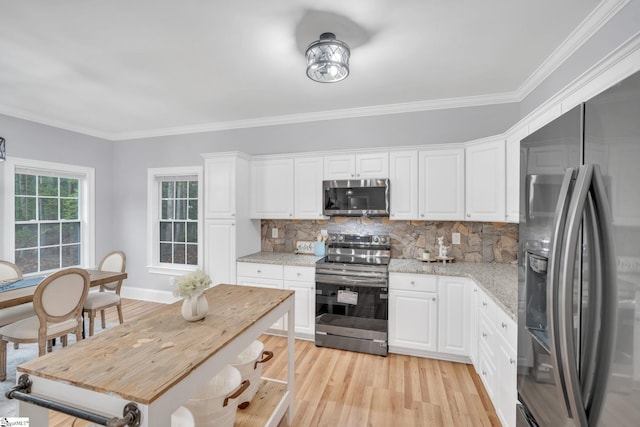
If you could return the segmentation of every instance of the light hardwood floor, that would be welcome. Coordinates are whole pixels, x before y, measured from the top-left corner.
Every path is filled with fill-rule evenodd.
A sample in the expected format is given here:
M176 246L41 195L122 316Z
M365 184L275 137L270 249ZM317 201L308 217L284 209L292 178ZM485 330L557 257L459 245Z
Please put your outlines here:
M386 357L316 347L312 341L296 340L295 351L295 406L296 410L293 426L300 427L315 426L348 427L371 426L375 427L396 426L411 427L434 426L500 426L499 420L480 380L471 365L393 354ZM273 351L276 356L264 366L263 376L285 380L287 359L286 338L264 334L260 339L265 343L265 349ZM147 315L157 304L133 300L123 300L124 320ZM84 427L89 423L50 411L50 427ZM107 322L117 322L115 310L107 310ZM100 323L96 321L96 327L100 329Z

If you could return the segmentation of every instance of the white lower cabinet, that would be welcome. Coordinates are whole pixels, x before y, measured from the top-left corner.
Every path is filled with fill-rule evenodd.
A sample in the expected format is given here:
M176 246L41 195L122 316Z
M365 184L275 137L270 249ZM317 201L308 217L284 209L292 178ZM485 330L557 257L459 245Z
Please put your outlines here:
M240 285L279 289L283 289L283 265L251 263L237 262L237 284ZM284 316L273 324L271 329L281 331L285 330Z
M290 266L284 265L284 289L293 290L295 293L295 331L297 337L312 339L315 333L315 267L308 267Z
M470 332L469 328L470 310L470 301L474 285L473 281L467 278L460 277L440 276L438 282L438 352L466 357L470 357Z
M437 293L431 292L397 290L389 289L389 351L412 354L411 350L417 350L433 352L437 350Z
M300 338L311 339L315 332L315 267L289 266L287 265L237 262L237 278L236 283L240 285L293 290L295 302L295 334ZM273 325L271 329L286 332L288 323L286 315Z
M467 278L418 274L390 273L389 288L389 348L391 352L427 356L441 357L447 359L468 361L470 336L468 327L470 298L472 292L473 282Z
M478 361L477 370L503 426L514 427L516 422L517 380L517 331L515 322L483 292L479 289L477 301L478 337Z

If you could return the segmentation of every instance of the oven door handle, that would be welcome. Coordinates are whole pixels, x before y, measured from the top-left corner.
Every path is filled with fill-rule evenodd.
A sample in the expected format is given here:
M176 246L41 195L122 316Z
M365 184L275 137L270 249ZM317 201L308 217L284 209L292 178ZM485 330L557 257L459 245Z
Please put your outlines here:
M356 285L361 287L378 288L388 288L388 279L361 278L350 276L344 277L331 277L331 279L322 279L316 278L316 284L322 283L323 284L338 286L345 285Z

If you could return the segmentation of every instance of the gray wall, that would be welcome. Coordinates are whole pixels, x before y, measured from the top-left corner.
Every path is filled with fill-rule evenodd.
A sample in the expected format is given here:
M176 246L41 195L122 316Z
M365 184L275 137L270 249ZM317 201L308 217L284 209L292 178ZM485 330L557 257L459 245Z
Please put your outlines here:
M7 157L14 157L76 165L95 168L96 200L96 262L103 255L120 243L114 239L113 232L115 225L112 220L111 212L114 206L113 170L114 166L113 159L114 148L112 142L81 134L6 116L0 115L0 135L6 139L6 145ZM0 161L0 222L0 226L4 228L5 204L4 183L5 163ZM4 252L4 241L0 247L0 259L14 259ZM0 228L0 236L6 236L6 232Z

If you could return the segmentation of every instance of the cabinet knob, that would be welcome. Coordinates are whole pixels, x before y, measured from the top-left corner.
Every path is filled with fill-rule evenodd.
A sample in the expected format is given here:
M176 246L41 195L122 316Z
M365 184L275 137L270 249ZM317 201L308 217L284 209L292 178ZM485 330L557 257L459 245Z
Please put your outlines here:
M476 293L478 292L478 289L476 288L474 288L473 292Z
M425 217L425 214L422 214L419 216L424 217Z
M235 217L235 213L231 213L232 218L234 215Z
M413 281L410 282L411 285L415 285L415 282Z
M514 363L515 365L515 360L512 358L510 358L509 361L509 363L513 365Z
M261 273L261 269L260 271L258 268L257 273Z
M487 333L482 333L482 337L485 338L487 338L488 334L487 336Z
M351 177L355 177L355 175L353 174L351 174Z
M503 322L502 321L501 326L504 330L505 329L507 328L507 324Z
M433 297L432 300L433 301L435 302L436 301L436 297Z
M484 302L483 300L482 305L483 307L487 307L487 302Z
M471 214L467 213L468 214L466 215L469 219L471 216Z
M487 372L486 371L482 371L482 375L486 377L487 376Z
M301 273L297 272L296 274L297 276L301 276Z

